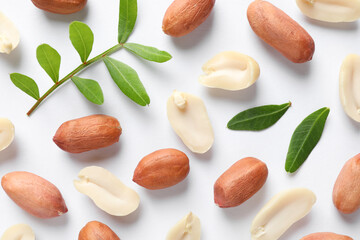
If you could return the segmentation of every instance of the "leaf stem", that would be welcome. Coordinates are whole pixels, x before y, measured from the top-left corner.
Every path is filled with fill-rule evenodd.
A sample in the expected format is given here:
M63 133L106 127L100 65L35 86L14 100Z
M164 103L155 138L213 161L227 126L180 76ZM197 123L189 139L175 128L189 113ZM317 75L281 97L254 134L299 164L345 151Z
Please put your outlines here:
M123 44L117 44L100 54L86 62L83 63L59 81L54 84L47 92L42 95L27 113L29 117L45 99L59 87L66 82L71 78L89 66L96 62L97 62L107 56L119 50L123 47Z

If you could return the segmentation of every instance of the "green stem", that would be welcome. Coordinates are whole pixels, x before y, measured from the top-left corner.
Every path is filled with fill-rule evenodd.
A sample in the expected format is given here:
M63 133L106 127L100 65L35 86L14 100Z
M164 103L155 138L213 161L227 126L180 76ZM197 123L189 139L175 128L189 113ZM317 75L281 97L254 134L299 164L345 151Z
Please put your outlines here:
M29 117L45 99L59 87L70 79L77 74L89 66L96 62L97 62L107 56L119 50L123 47L123 44L118 44L100 54L86 62L80 65L62 79L53 85L47 92L42 95L27 113Z

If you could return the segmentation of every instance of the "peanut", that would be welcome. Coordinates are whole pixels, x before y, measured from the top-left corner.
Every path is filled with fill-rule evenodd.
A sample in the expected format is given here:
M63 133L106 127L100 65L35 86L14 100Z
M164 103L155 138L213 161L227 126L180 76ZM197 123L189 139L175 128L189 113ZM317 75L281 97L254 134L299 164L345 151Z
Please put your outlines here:
M241 204L253 196L257 192L260 190L265 183L268 175L268 170L266 164L256 158L248 157L238 161L234 164L218 178L214 186L214 200L217 205L222 208L234 207Z
M265 0L256 0L249 5L247 12L248 20L252 29L261 39L274 48L291 61L295 63L303 63L311 60L315 50L315 45L313 40L309 34L300 25L281 10Z
M167 10L164 17L162 27L163 31L167 34L174 37L180 37L190 33L194 30L205 21L210 14L215 4L215 0L174 0Z
M11 199L21 208L34 216L41 218L51 218L63 215L65 213L68 211L64 200L59 190L53 184L46 180L32 173L26 172L11 172L2 177L1 184L4 190Z
M118 142L122 131L121 127L117 119L113 117L105 115L92 115L89 116L72 120L66 122L61 125L53 138L54 143L63 150L72 153L80 153L88 151L106 147Z
M355 213L354 212L359 209L360 205L360 183L359 185L360 177L360 154L358 154L346 162L339 174L335 183L333 190L333 202L336 208L341 212L347 214Z
M40 9L50 12L60 14L69 14L77 12L81 10L86 6L87 0L32 0L33 4Z
M154 152L146 156L140 161L135 170L133 178L133 181L142 186L148 189L161 189L173 186L185 179L188 174L190 169L189 164L189 160L185 153L175 149L163 149Z
M112 229L111 229L106 225L100 222L96 221L92 221L88 223L81 229L81 230L78 237L78 240L120 240L120 238L114 233Z

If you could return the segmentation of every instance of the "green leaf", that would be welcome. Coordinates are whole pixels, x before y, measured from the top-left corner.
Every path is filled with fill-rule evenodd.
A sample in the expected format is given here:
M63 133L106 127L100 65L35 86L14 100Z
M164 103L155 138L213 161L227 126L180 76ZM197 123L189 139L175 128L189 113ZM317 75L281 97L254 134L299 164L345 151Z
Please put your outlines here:
M87 60L92 50L94 40L94 36L92 31L89 26L84 23L77 21L75 21L70 24L69 29L69 36L73 46L79 54L82 62L85 63Z
M37 100L40 98L39 93L38 85L36 83L33 79L25 75L17 73L14 73L10 74L11 81L12 81L14 85L30 96Z
M118 86L122 92L132 100L138 104L142 106L146 106L150 103L150 99L143 85L140 80L136 71L129 66L110 57L105 57L104 62L112 78Z
M291 139L286 161L285 168L286 171L292 173L296 171L305 161L308 157L317 144L321 137L330 109L325 107L318 110L311 114L303 120L300 124L296 129Z
M37 58L39 63L41 66L51 78L55 83L58 82L59 78L59 73L61 58L58 52L50 46L47 44L43 44L39 46L38 47L36 53Z
M156 62L161 63L168 61L173 57L167 52L165 51L162 51L156 48L134 43L126 43L125 42L124 47L131 52L147 60Z
M137 0L120 0L119 18L118 33L118 42L121 43L125 43L132 32L134 28L137 17Z
M71 78L72 80L79 90L89 101L99 105L103 104L104 100L103 93L101 88L99 84L94 80L81 78L75 76Z
M249 109L239 113L228 122L227 127L232 130L240 130L259 131L268 128L273 125L284 115L291 105L291 102L285 104L279 105L269 105L261 106Z

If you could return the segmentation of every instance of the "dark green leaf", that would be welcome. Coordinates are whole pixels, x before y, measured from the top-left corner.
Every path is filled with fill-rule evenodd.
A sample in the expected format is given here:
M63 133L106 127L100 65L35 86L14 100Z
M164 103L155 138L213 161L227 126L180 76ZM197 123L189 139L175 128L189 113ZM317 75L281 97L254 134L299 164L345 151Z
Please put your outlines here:
M95 81L90 79L86 79L74 76L73 78L72 76L72 80L79 90L89 101L99 105L103 104L104 100L103 93L101 88L99 84Z
M38 61L41 66L51 78L55 83L58 82L59 78L59 73L61 58L58 52L50 46L47 44L41 44L37 49L36 53Z
M82 62L86 62L92 50L94 40L94 36L92 31L89 26L84 23L76 21L75 21L70 24L69 29L69 36L73 46L79 54Z
M11 74L10 75L11 81L12 81L14 85L30 96L37 100L40 98L39 95L39 91L38 86L35 81L31 78L25 75L17 73L13 73Z
M131 52L147 60L156 62L161 63L168 61L173 57L168 53L169 52L159 50L159 49L152 47L142 45L134 43L125 43L124 46L127 49Z
M125 43L132 32L137 18L137 0L120 0L119 18L118 33L118 42L121 43Z
M293 173L303 164L317 144L321 137L330 109L325 107L318 110L306 117L295 130L291 139L286 161L285 168L287 172Z
M284 115L291 105L291 102L285 104L279 105L269 105L261 106L249 109L239 113L228 122L227 127L232 130L240 130L259 131L268 128L273 125Z
M109 57L104 57L104 61L111 76L122 92L132 100L141 106L145 106L149 104L150 100L148 95L135 70L129 66L123 63Z

